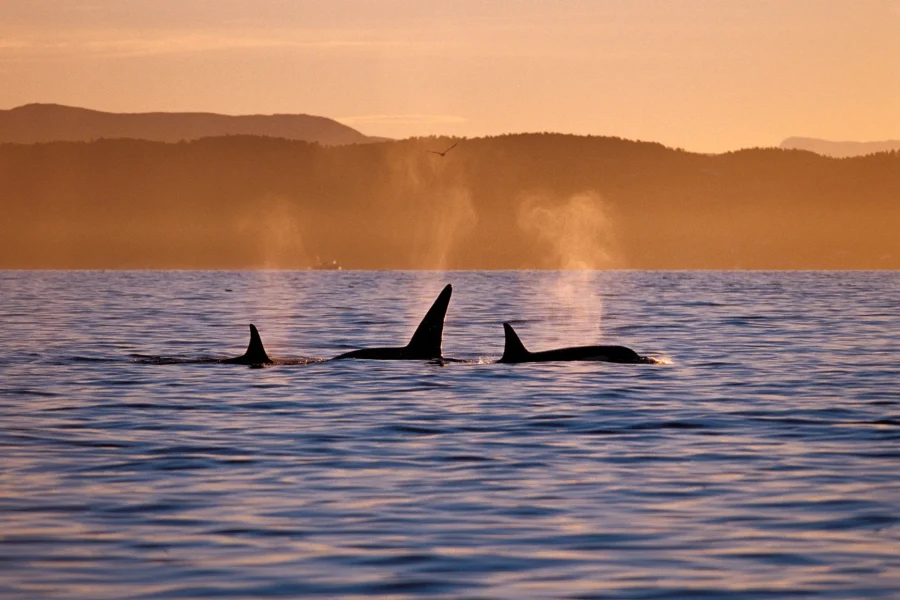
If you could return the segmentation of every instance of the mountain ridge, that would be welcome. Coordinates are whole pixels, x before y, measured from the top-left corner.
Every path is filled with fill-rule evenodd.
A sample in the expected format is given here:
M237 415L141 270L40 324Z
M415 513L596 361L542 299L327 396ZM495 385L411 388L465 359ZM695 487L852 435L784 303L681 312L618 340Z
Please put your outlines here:
M60 141L77 141L88 142L100 139L137 139L161 142L190 141L206 137L218 137L228 135L251 135L282 138L331 146L381 141L381 138L371 138L348 126L326 117L303 114L277 114L229 115L207 112L167 112L115 113L51 103L31 103L6 110L0 110L0 143L40 143Z
M793 136L782 141L779 147L788 150L804 150L835 158L847 158L883 152L887 152L900 150L900 140L889 140L869 142L847 141L833 141L816 138Z

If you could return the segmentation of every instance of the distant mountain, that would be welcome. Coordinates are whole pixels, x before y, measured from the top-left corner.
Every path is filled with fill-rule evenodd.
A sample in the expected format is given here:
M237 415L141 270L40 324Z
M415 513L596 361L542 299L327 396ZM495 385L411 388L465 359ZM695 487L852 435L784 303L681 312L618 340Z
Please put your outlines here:
M329 146L379 141L379 138L370 138L356 130L328 118L301 114L254 115L233 116L210 113L110 113L55 104L29 104L8 110L0 110L0 143L34 143L58 141L91 141L103 138L126 138L165 142L189 141L201 138L229 135L250 135L274 137L318 143Z
M890 140L875 142L839 142L803 137L791 137L784 140L779 146L783 149L795 149L811 151L821 155L842 158L866 155L881 152L900 150L900 140Z

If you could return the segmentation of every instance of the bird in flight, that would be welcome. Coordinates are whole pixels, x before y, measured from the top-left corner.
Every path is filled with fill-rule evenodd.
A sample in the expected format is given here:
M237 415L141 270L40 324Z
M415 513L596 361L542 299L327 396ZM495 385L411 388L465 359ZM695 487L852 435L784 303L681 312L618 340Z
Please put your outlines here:
M429 150L427 152L439 155L442 157L446 156L447 153L458 145L458 141L451 146L442 152L437 151Z

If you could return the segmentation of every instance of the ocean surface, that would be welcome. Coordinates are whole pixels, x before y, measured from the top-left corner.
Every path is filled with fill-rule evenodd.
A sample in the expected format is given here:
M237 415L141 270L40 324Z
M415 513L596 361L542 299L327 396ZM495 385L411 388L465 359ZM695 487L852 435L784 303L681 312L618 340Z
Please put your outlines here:
M305 597L462 598L900 598L900 272L0 272L0 598L281 598ZM403 345L445 283L455 285L444 333L443 354L469 362L314 361L367 345ZM503 321L509 320L530 350L597 343L622 344L662 364L557 363L502 365ZM257 368L208 362L244 353L251 323L258 327L270 356L298 363Z

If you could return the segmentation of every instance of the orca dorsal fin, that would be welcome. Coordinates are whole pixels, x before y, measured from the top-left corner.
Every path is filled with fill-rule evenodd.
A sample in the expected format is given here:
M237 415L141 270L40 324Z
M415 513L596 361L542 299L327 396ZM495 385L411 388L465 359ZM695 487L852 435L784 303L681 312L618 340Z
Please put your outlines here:
M261 338L257 329L253 324L249 324L251 336L247 350L242 358L248 363L257 364L272 363L266 352L262 343Z
M505 335L505 343L504 352L499 362L518 362L528 356L530 353L525 347L512 327L509 323L503 323Z
M452 292L452 286L447 284L437 298L420 323L406 347L408 351L427 359L441 357L442 332L445 318Z

